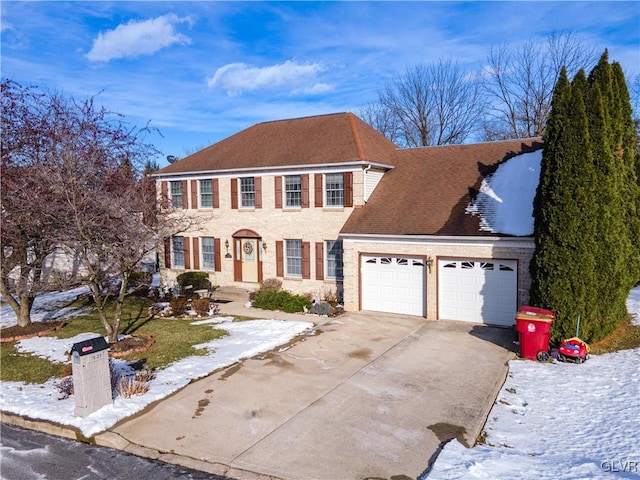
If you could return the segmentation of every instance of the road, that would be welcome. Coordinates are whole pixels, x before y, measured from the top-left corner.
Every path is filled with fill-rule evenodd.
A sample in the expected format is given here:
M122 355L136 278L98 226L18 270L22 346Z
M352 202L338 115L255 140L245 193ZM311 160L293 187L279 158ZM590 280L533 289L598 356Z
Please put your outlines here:
M113 449L91 445L4 424L0 424L0 478L7 480L96 480L118 479L155 480L173 479L216 480L232 480L227 478L139 457Z

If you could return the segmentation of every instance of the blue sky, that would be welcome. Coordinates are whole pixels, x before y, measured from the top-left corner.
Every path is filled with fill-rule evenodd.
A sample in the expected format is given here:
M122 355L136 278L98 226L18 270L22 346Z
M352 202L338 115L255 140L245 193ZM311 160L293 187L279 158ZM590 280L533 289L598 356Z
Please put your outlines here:
M65 92L79 99L98 94L102 103L135 125L157 127L163 136L155 134L146 139L155 145L166 155L184 156L258 122L335 112L356 111L366 103L375 101L384 84L413 64L452 59L471 69L481 69L491 48L504 44L516 49L528 40L543 41L553 32L572 31L600 53L608 47L610 60L620 61L628 76L640 74L640 2L481 2L155 2L23 2L1 1L2 18L2 77Z

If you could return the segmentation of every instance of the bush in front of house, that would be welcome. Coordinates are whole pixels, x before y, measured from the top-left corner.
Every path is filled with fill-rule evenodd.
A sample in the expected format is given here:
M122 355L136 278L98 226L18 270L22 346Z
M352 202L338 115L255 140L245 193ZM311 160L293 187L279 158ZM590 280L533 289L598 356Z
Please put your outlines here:
M276 278L270 278L262 281L258 290L256 290L250 293L250 300L252 301L259 295L269 291L277 292L282 290L282 281Z
M189 271L178 275L176 279L181 291L186 294L190 294L197 290L207 289L211 288L211 283L209 279L209 275L207 272L197 271ZM184 289L189 286L193 288Z
M192 300L192 307L198 316L204 316L208 315L210 308L210 300L207 298L200 298L202 299Z
M170 308L172 316L178 317L184 315L188 302L186 298L182 297L173 297L170 301Z
M252 303L253 307L269 310L278 310L290 313L304 312L305 308L309 308L311 304L308 298L300 295L290 294L292 293L282 290L265 290L257 293Z

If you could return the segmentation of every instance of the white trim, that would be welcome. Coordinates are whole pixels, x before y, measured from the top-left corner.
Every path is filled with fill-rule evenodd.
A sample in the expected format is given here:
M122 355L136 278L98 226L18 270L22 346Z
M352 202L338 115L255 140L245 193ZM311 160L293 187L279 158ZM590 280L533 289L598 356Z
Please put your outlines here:
M190 172L160 173L155 173L150 176L163 180L192 179L198 179L199 177L212 176L220 178L237 176L242 175L247 176L252 172L263 175L273 171L273 175L326 173L333 173L362 170L362 167L373 166L390 170L395 166L385 164L365 161L357 161L355 162L329 163L294 166L280 166L236 168L232 169L194 171Z
M345 242L358 243L390 243L403 244L422 245L426 244L430 245L463 246L469 245L482 246L495 246L519 248L535 248L534 237L504 237L482 236L471 236L467 237L457 236L412 235L398 235L366 234L358 235L341 233L339 237Z

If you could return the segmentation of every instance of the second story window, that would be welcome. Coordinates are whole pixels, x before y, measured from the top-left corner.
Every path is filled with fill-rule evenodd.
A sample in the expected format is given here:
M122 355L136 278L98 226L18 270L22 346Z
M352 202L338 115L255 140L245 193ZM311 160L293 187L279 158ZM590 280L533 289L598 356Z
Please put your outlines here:
M212 208L213 202L212 180L200 180L200 199L199 197L200 202L199 207L202 208Z
M183 195L182 188L182 181L170 181L170 193L172 206L177 209L181 209L183 204L182 195Z
M300 175L285 176L285 207L300 207L302 204L302 184Z
M334 173L325 175L325 202L326 206L344 206L344 174L340 173Z
M240 206L246 208L250 208L255 207L255 188L254 177L245 177L240 179Z

